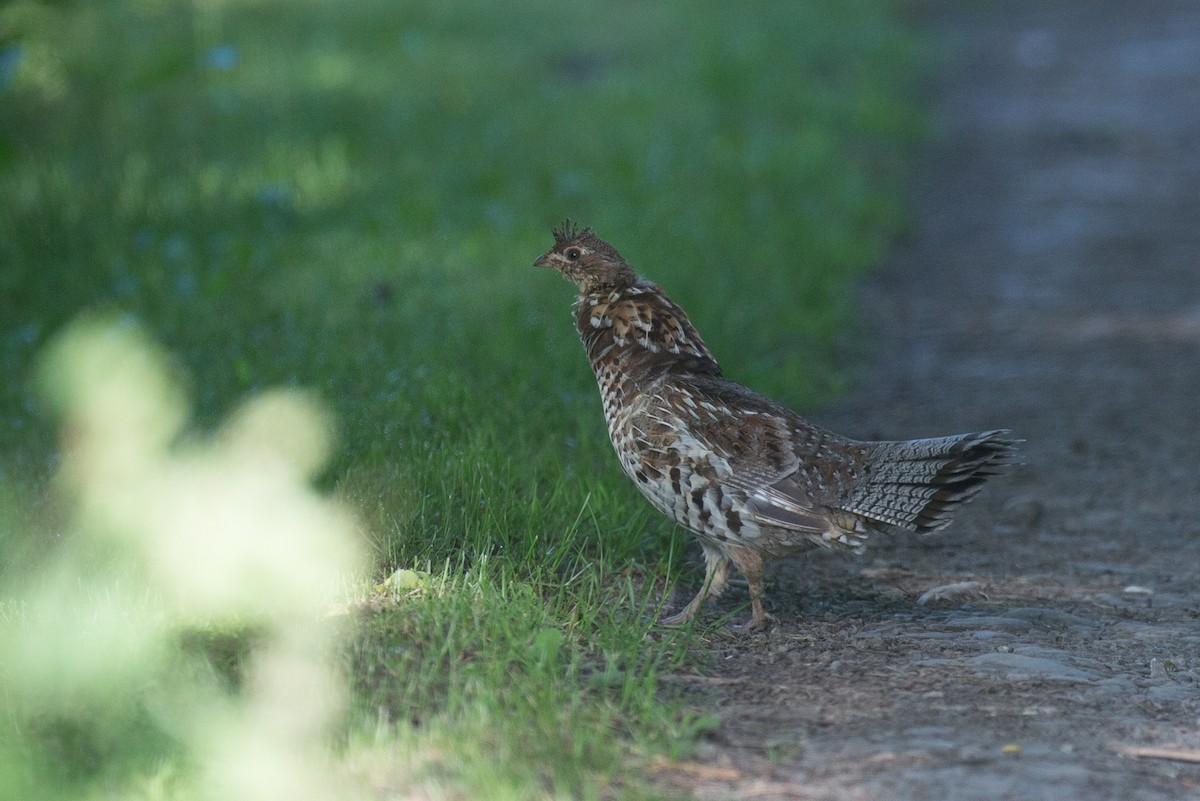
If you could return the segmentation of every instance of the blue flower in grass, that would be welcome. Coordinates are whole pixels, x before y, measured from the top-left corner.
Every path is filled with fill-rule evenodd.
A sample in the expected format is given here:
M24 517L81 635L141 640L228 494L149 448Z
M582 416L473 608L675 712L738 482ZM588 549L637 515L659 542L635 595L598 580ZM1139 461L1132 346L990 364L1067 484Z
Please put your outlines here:
M228 44L211 47L205 54L203 60L204 66L210 69L224 71L232 70L237 66L239 59L239 54L236 46Z
M22 58L22 48L18 44L4 47L0 47L0 89L5 89L14 81Z

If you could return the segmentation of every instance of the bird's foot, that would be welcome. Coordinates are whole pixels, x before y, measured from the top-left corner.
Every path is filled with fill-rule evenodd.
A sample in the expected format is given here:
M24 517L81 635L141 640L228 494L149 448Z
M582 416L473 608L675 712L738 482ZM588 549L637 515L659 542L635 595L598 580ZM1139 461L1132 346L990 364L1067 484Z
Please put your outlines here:
M760 600L756 598L752 603L752 616L750 621L743 626L738 626L737 628L748 631L766 631L774 623L775 618L765 611Z
M757 632L764 632L770 629L775 621L774 616L768 614L760 618L753 618L745 624L735 624L731 627L736 631Z
M672 626L684 625L694 618L697 610L690 605L674 615L660 617L658 622L663 625Z

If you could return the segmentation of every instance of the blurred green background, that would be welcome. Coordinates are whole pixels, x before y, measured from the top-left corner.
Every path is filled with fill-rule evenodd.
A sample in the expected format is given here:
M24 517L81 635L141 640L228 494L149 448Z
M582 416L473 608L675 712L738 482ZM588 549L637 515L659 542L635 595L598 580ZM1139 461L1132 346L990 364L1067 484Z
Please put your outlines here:
M339 428L336 451L320 485L357 512L380 579L399 566L444 573L443 607L405 607L405 623L371 623L350 648L352 671L395 658L389 637L441 638L472 606L455 607L457 591L542 610L525 628L494 637L504 615L481 625L481 638L525 649L548 628L566 631L564 664L589 664L589 635L569 629L631 564L647 572L650 590L688 544L626 485L608 444L594 384L569 320L570 286L530 262L551 243L549 228L566 216L592 226L686 309L729 375L802 409L831 398L852 374L853 280L881 259L906 218L899 198L923 119L912 101L923 45L901 22L907 4L894 0L729 3L527 0L508 2L269 0L11 0L0 4L0 479L10 512L0 536L0 576L22 572L21 555L52 541L35 511L58 462L54 421L33 385L39 354L63 327L86 312L138 325L170 352L194 402L195 430L202 437L239 399L281 384L310 388L330 407ZM368 707L439 708L455 693L445 671L483 647L469 637L438 656L416 648L389 671L406 676L403 689L363 680ZM625 642L628 682L643 681L668 657L643 644L645 625L624 620L593 636ZM614 708L633 718L659 701L650 679ZM644 714L647 730L630 723L620 738L646 742L669 715ZM645 601L641 585L620 585L634 614ZM515 681L506 668L490 679L496 687Z

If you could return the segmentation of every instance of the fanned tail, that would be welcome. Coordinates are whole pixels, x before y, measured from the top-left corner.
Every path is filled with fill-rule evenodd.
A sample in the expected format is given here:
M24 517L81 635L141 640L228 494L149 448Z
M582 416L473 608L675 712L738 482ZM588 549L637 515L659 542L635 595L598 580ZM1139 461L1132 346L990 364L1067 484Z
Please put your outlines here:
M925 439L868 443L867 473L841 506L844 510L868 519L923 533L935 531L948 525L958 508L977 494L988 477L999 473L1015 462L1019 440L1011 439L1006 429L985 432Z

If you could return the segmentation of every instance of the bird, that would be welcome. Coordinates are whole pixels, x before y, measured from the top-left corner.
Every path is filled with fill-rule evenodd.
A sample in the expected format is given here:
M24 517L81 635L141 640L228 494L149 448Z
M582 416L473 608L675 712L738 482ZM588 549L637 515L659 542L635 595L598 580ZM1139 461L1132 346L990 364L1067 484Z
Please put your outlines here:
M622 469L655 508L698 538L705 561L705 576L698 593L678 612L659 621L672 626L693 620L706 600L722 593L734 568L748 583L751 605L750 629L765 629L772 622L762 603L764 564L818 548L862 551L871 533L901 530L925 533L945 528L958 508L978 493L986 479L1014 463L1019 443L1007 429L910 440L861 442L818 427L785 406L728 378L684 311L656 284L639 276L617 250L588 227L579 229L568 220L553 230L554 246L534 260L534 266L554 269L577 286L573 319L598 383L609 435Z

